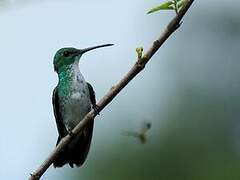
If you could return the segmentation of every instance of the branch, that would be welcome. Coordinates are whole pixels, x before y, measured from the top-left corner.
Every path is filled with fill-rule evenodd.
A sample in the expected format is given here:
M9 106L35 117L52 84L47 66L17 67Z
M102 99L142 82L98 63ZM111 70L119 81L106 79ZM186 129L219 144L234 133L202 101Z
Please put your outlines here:
M180 27L182 18L190 7L194 0L188 0L186 4L170 22L157 40L153 42L153 44L150 48L143 56L143 57L138 58L137 61L130 70L116 85L112 87L106 95L98 102L99 112L107 106L124 87L141 71L143 70L145 66L151 58L174 31ZM71 141L73 137L74 136L80 133L87 124L94 119L95 116L97 115L94 110L91 110L79 123L72 131L72 134L64 137L57 146L40 166L29 178L29 180L36 180L40 179L40 178L50 166L55 158L56 158L63 148L65 148Z

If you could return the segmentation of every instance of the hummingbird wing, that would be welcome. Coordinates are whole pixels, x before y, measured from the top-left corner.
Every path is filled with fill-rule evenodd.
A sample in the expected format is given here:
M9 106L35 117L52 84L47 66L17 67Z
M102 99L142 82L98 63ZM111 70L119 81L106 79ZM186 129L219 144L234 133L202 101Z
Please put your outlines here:
M88 88L89 90L90 100L93 106L97 105L96 104L96 101L95 92L93 88L90 83L87 82Z
M67 133L67 131L65 125L63 123L63 119L60 111L59 104L58 88L56 86L54 90L53 89L52 101L54 113L55 118L57 126L58 134L59 134L56 145L60 142L61 138L63 138ZM65 148L55 160L54 159L53 166L56 167L60 167L67 163L68 163L68 152ZM74 165L70 164L71 167L74 167L72 166Z
M57 89L57 87L53 90L52 101L54 113L55 118L56 122L59 135L59 137L57 143L57 145L61 138L63 138L67 133L67 132L66 128L63 123L63 119L60 111L59 104L59 99Z

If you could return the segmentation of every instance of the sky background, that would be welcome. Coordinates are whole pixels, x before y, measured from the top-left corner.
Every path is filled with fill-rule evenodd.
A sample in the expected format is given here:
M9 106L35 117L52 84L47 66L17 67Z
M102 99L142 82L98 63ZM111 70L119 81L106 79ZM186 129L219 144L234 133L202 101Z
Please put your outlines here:
M96 119L91 149L84 167L71 169L68 165L60 169L49 168L42 178L43 180L54 179L62 180L67 179L103 180L114 179L134 179L195 180L234 180L240 178L239 168L240 164L240 124L239 120L240 96L239 61L240 39L240 0L220 1L200 1L196 0L184 18L182 26L174 33L151 60L144 70L106 107ZM71 0L53 1L7 1L0 1L0 20L1 24L0 35L1 64L0 79L1 84L0 103L1 122L0 131L0 179L26 179L45 159L55 146L57 138L57 131L53 114L51 100L52 91L57 83L57 76L53 69L53 56L58 49L64 47L70 47L82 48L105 43L115 43L113 47L101 49L85 54L80 60L80 68L86 80L93 85L98 100L115 84L117 83L136 61L136 47L143 46L144 50L148 49L153 41L158 38L166 25L174 15L174 12L163 12L147 15L147 11L161 1L155 0L112 1L108 0L98 1L94 0L84 1ZM148 135L148 142L142 146L135 138L123 136L123 131L137 130L144 120L153 123Z

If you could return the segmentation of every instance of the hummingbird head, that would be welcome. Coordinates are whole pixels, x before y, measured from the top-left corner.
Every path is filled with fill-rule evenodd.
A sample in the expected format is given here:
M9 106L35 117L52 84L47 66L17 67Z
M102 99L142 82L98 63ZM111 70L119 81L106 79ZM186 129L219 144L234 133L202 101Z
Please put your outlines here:
M62 67L67 66L68 66L74 63L79 62L79 60L84 53L95 49L108 46L112 46L114 44L103 44L105 45L100 45L87 48L83 49L78 49L70 47L64 48L59 49L56 53L54 57L54 69L57 73Z

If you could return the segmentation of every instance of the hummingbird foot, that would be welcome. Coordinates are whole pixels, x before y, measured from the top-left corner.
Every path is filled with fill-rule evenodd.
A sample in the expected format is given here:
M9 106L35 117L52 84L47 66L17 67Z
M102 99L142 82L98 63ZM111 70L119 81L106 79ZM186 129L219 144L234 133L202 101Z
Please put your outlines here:
M66 129L68 133L68 134L70 137L74 137L75 135L72 131L72 130L66 127Z
M68 129L68 134L70 137L74 137L75 135L71 130L69 131Z
M92 106L93 109L96 115L100 115L100 107L96 104Z

